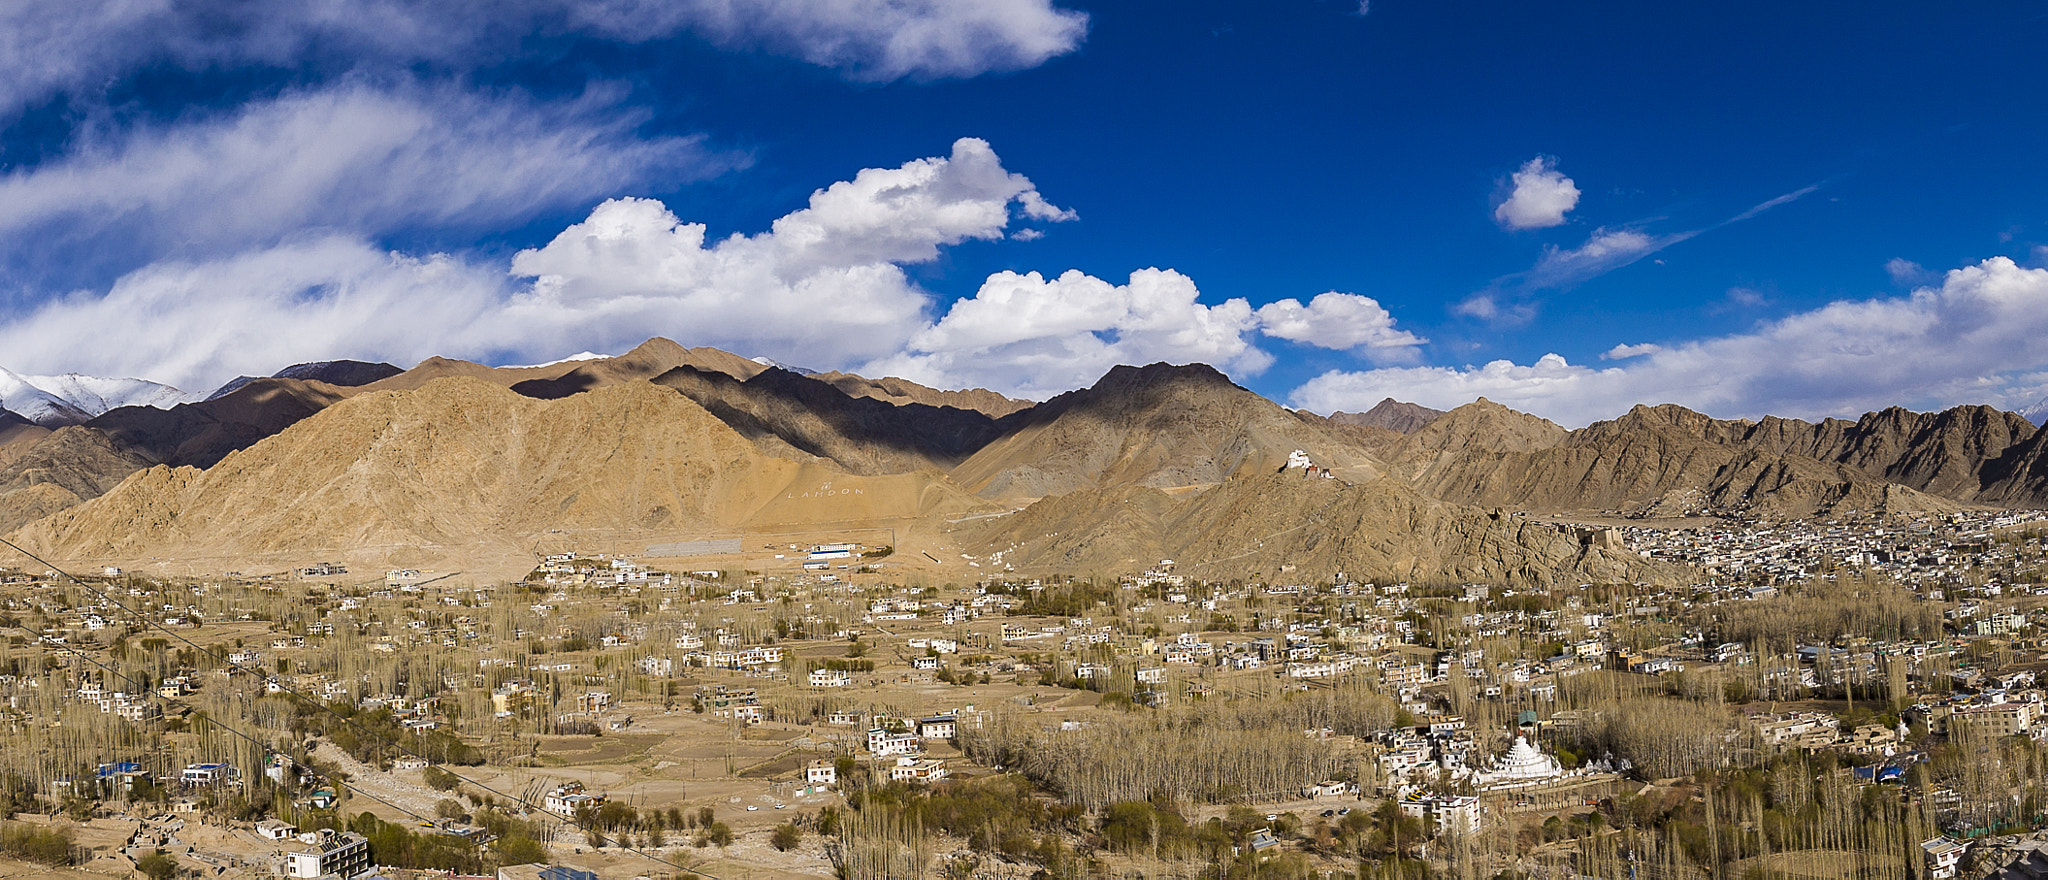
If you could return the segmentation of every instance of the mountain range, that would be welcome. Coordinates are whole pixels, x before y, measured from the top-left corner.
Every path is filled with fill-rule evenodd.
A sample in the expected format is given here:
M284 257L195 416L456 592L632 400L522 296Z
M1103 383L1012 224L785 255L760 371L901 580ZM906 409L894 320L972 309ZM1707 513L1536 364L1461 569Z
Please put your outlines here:
M1446 412L1389 400L1365 413L1321 416L1277 405L1204 365L1116 367L1091 386L1033 404L983 390L941 391L896 378L808 373L656 338L624 354L510 368L433 357L409 369L347 360L294 366L269 377L241 379L199 400L125 384L0 375L8 400L35 403L34 414L0 411L0 529L36 553L76 564L145 564L203 571L287 566L317 557L383 565L517 573L543 542L639 548L708 537L822 536L855 532L899 549L892 564L966 576L997 569L1050 573L1133 572L1169 559L1202 578L1360 578L1551 585L1603 581L1674 581L1684 573L1628 552L1609 529L1551 525L1519 512L1600 512L1604 518L1737 515L1766 519L1943 512L1974 505L2048 505L2048 434L2022 415L1973 406L1925 414L1890 408L1855 420L1719 420L1672 405L1644 406L1575 431L1482 399Z

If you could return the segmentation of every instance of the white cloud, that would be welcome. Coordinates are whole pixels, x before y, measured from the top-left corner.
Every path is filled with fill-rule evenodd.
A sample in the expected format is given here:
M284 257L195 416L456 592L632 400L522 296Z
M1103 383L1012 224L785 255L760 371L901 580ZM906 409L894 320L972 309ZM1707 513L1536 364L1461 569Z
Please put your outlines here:
M520 220L538 211L575 204L656 178L669 182L701 178L731 167L741 160L709 153L695 137L636 138L633 130L643 117L616 109L613 95L594 93L577 102L546 104L515 95L488 97L449 90L407 88L386 92L357 84L294 94L245 106L224 118L88 136L66 157L0 176L0 240L18 258L30 243L71 242L95 254L116 251L143 261L172 250L188 256L274 242L300 229L323 228L378 232L405 226L485 225Z
M1003 271L987 278L975 295L942 308L903 271L963 241L1002 239L1020 221L1058 222L1075 216L1043 198L1029 179L1006 170L986 142L961 138L948 155L869 170L813 193L807 205L774 221L766 232L711 240L703 223L685 223L658 201L631 198L607 200L541 247L518 252L505 267L455 257L396 255L346 233L294 238L210 260L164 260L124 276L104 294L82 291L47 302L0 329L0 347L15 370L143 376L200 391L239 374L265 374L291 362L341 357L376 358L407 365L433 353L496 362L534 362L578 350L621 351L653 334L821 368L897 375L944 387L983 386L1028 397L1084 386L1118 363L1205 362L1240 375L1262 371L1273 358L1254 344L1259 334L1397 359L1423 343L1369 297L1328 291L1304 304L1289 298L1256 311L1242 297L1205 305L1193 280L1171 270L1143 269L1118 285L1072 270L1057 278Z
M1472 294L1452 307L1455 313L1481 319L1499 325L1517 325L1525 323L1534 318L1538 311L1535 304L1527 301L1505 302L1499 294L1490 291Z
M1570 425L1616 416L1635 403L1673 402L1723 417L1774 414L1799 417L1849 416L1895 404L1927 408L1979 402L2010 408L2026 407L2041 392L2025 377L2048 366L2048 351L2038 341L2048 337L2048 269L2024 268L2004 256L1948 272L1940 286L1915 289L1909 296L1834 303L1759 326L1754 331L1666 346L1620 366L1595 370L1549 354L1527 367L1500 360L1482 366L1389 368L1324 374L1299 387L1290 398L1295 405L1323 412L1369 406L1388 395L1442 408L1483 396Z
M1269 336L1335 350L1356 350L1383 357L1403 357L1428 341L1408 331L1395 329L1393 316L1374 298L1332 291L1315 296L1306 306L1292 298L1282 299L1260 307L1257 311L1263 333Z
M1507 324L1526 319L1534 314L1534 305L1519 301L1540 290L1567 288L1628 265L1706 232L1748 220L1817 191L1820 185L1812 185L1766 200L1729 218L1706 227L1672 233L1654 235L1632 228L1597 228L1580 247L1565 249L1549 244L1531 269L1495 279L1487 288L1471 296L1456 308L1460 313Z
M488 346L490 340L465 337L478 319L500 303L504 288L501 275L446 257L413 258L384 252L354 238L335 236L292 242L208 263L161 262L121 278L104 296L81 293L48 302L28 315L0 326L0 349L12 363L36 371L116 376L142 375L192 391L208 390L237 375L267 375L291 363L336 358L385 359L408 365L429 355Z
M1008 172L986 142L961 138L948 157L915 160L895 169L871 169L813 194L808 207L777 219L767 233L708 242L703 224L681 222L657 202L635 199L610 200L541 248L521 252L511 261L513 275L536 278L531 290L513 299L506 319L513 327L542 322L575 347L614 351L654 332L805 364L846 364L897 352L924 323L930 298L907 278L899 264L933 261L945 245L1001 238L1014 215L1054 221L1074 216L1047 203L1024 176Z
M1531 269L1495 280L1487 289L1471 294L1453 307L1454 312L1501 326L1525 324L1537 314L1536 291L1568 288L1647 257L1669 246L1699 234L1694 231L1655 236L1631 229L1611 230L1603 227L1595 230L1581 246L1569 249L1548 245Z
M1574 249L1561 249L1555 246L1547 246L1542 256L1526 276L1529 286L1540 288L1568 287L1629 264L1691 236L1693 232L1655 237L1632 229L1612 230L1602 228L1595 230L1585 243Z
M869 81L958 77L1029 68L1076 49L1087 34L1087 15L1053 6L1050 0L652 0L498 0L483 7L441 0L12 0L0 5L0 116L59 93L90 94L138 69L163 62L194 70L261 66L401 70L425 64L463 69L500 60L531 35L583 34L635 44L691 32L730 49L766 49Z
M1745 308L1755 308L1767 305L1769 301L1764 293L1752 288L1738 286L1729 288L1726 292L1727 302L1733 306Z
M1084 13L1056 8L1047 0L736 0L601 0L595 3L571 5L574 17L612 35L631 40L646 31L690 30L720 44L738 47L761 46L869 81L973 76L988 72L1026 69L1076 49L1086 34L1088 18Z
M1893 258L1885 264L1885 271L1895 284L1903 285L1923 284L1934 276L1916 262L1902 258Z
M1260 324L1247 301L1234 298L1212 307L1200 303L1195 282L1177 272L1155 268L1133 272L1126 284L1118 285L1072 270L1050 281L1037 273L1000 272L990 277L973 297L956 301L940 320L916 335L903 353L874 360L860 369L866 374L899 376L939 387L987 387L1009 394L1038 398L1084 386L1118 364L1205 362L1235 375L1260 372L1273 358L1248 339Z
M1564 223L1566 214L1576 207L1580 193L1574 182L1556 169L1554 159L1539 156L1530 160L1512 175L1512 189L1508 196L1494 211L1494 218L1505 228L1515 230L1554 227Z
M1618 344L1601 355L1602 360L1621 360L1653 354L1664 350L1662 346L1652 343L1643 343L1639 344Z
M489 267L443 256L392 255L351 234L292 239L212 260L162 261L122 277L105 295L82 291L44 303L0 328L0 347L14 370L148 376L182 386L205 387L241 373L268 373L291 362L330 357L377 357L407 364L429 354L533 361L577 350L619 351L656 334L797 363L844 367L897 352L928 323L932 297L909 281L900 265L934 259L942 247L973 239L1000 239L1016 217L1053 222L1074 216L1042 199L1028 179L1005 170L986 142L962 138L947 157L920 159L892 169L868 169L813 194L808 206L777 219L768 231L708 242L704 225L683 223L658 202L640 199L608 200L541 248L519 252L508 267Z

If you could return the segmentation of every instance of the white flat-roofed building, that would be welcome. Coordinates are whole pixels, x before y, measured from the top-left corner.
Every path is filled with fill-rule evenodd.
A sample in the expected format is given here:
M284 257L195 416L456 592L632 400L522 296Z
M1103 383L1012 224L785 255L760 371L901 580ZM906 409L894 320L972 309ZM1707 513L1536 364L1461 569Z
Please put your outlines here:
M868 731L868 745L870 752L878 756L910 754L920 750L922 745L922 739L915 733L893 733L883 728L876 727Z
M930 782L944 778L947 774L944 761L938 760L922 759L907 756L898 758L896 764L890 768L890 780L897 781Z
M286 855L285 876L293 878L317 878L334 875L344 878L353 878L370 870L370 849L366 838L353 832L337 832L324 829L299 835L298 840L306 847Z
M918 735L925 740L949 740L957 735L957 719L949 714L924 718L918 721Z

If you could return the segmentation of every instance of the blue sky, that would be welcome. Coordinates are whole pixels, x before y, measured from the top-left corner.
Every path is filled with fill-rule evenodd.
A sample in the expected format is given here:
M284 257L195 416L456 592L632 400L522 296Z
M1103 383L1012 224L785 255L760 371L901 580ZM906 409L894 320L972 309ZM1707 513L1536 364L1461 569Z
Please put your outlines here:
M2048 391L2048 179L2041 165L2048 3L1868 4L1845 12L1817 4L1126 2L851 0L697 2L505 0L486 6L388 1L243 3L32 0L0 10L0 359L14 372L136 375L194 389L301 361L351 356L407 364L434 353L511 364L627 347L653 334L819 369L847 369L1040 397L1087 383L1115 362L1209 361L1267 397L1322 412L1369 407L1384 395L1445 408L1483 395L1573 426L1666 400L1724 416L1849 416L1884 405L2030 407Z

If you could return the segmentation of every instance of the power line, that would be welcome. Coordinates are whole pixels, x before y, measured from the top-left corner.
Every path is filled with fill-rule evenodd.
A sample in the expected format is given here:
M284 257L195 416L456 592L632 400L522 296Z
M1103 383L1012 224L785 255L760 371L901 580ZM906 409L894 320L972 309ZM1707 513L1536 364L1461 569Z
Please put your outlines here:
M273 682L279 690L332 715L357 732L377 739L405 754L426 761L426 757L380 731L365 727L322 701L315 700L280 681L275 681L258 670L234 662L154 620L150 616L112 598L108 593L80 580L65 570L4 538L0 538L0 544L4 544L104 601L129 614L146 626L157 629L230 669L250 674L260 680ZM524 797L511 795L453 771L443 770L459 780L520 806L530 812L537 812L591 835L595 831L573 817L564 817L537 806ZM649 860L692 875L719 880L715 876L680 864L636 847L621 846L626 850ZM232 733L260 746L259 742L225 724L213 721ZM166 699L149 687L147 693L160 699ZM41 639L49 638L24 626ZM419 815L392 805L409 815ZM387 803L371 794L372 799ZM66 646L75 654L84 655ZM352 790L359 791L355 786L347 786ZM96 665L106 666L87 658Z

